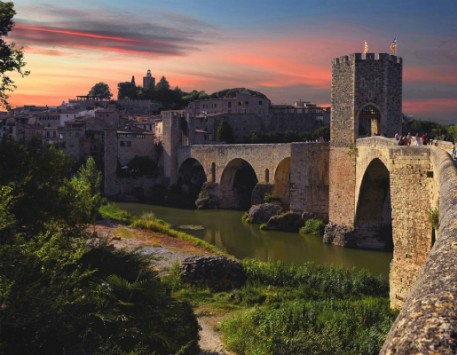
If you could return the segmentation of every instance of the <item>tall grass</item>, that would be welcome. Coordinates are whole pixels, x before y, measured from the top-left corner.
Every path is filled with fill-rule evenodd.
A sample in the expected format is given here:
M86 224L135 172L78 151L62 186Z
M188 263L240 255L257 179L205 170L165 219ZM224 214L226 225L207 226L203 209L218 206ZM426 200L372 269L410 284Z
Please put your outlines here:
M221 324L221 331L227 346L231 351L241 354L377 354L397 313L389 310L389 303L388 299L372 298L366 298L358 301L341 300L311 301L304 301L288 302L260 308L253 308L235 313Z
M265 285L294 287L301 286L307 287L319 292L327 293L337 296L349 295L353 296L381 296L388 297L388 283L379 277L374 276L370 274L365 270L352 270L340 267L331 267L309 263L286 266L280 261L267 263L251 259L242 261L242 263L247 275L249 282Z
M134 218L126 211L121 209L114 203L108 203L99 207L99 214L102 218L117 221L123 223L130 223L130 221Z

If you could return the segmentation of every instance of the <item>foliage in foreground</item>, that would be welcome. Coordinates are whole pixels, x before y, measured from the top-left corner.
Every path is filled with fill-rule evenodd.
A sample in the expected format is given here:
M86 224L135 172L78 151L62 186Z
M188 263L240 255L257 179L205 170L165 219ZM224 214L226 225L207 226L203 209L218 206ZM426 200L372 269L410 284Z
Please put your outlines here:
M147 258L136 253L119 251L100 243L87 231L88 225L94 221L101 200L99 192L100 174L90 158L76 173L71 169L72 163L63 153L38 141L32 141L27 144L4 140L0 144L0 296L0 353L11 354L132 354L171 353L198 354L198 324L189 304L170 297L167 289L151 269Z
M165 288L151 269L146 258L138 254L115 250L103 244L87 247L85 240L71 241L58 234L46 234L27 242L0 245L0 256L4 262L0 265L2 314L1 322L0 349L2 353L30 354L87 353L97 352L115 354L135 353L148 354L154 351L158 353L174 353L187 347L187 353L198 353L198 324L188 303L177 301L167 296Z

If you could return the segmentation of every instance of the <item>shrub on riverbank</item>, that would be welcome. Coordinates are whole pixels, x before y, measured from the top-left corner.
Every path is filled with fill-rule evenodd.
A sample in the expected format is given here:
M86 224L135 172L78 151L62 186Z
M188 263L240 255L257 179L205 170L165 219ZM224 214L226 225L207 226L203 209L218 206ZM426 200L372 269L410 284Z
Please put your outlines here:
M325 226L325 222L319 219L308 219L305 223L305 224L300 230L300 234L312 234L316 236L323 236L324 234Z

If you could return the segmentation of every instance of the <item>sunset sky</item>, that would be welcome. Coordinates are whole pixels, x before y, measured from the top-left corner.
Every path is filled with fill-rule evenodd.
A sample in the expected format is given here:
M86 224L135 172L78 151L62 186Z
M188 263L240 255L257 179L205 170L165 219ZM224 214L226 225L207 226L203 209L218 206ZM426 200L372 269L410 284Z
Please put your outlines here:
M457 123L457 0L385 0L381 1L363 0L229 0L85 0L49 1L15 0L16 26L8 37L24 48L27 68L32 74L25 78L14 76L18 89L10 96L13 106L26 104L55 105L79 95L85 95L95 83L102 81L107 83L116 97L118 82L129 81L134 74L138 86L149 68L157 81L164 75L172 87L178 86L185 91L204 90L209 93L227 88L244 87L262 92L268 96L274 104L291 103L301 99L325 105L330 103L331 71L331 58L363 51L364 41L368 43L370 53L387 52L394 35L398 40L397 54L403 58L403 113L422 119L436 120L445 123Z

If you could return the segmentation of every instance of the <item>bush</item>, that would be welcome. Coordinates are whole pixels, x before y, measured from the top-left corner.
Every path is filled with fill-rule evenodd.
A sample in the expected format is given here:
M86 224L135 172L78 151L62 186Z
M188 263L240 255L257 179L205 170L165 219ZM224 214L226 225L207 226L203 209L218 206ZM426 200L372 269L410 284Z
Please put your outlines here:
M90 245L84 240L70 242L62 234L46 234L29 241L20 240L16 243L0 245L0 256L5 262L0 267L1 278L0 285L2 304L0 343L0 352L12 354L106 353L115 354L135 353L139 354L162 353L176 353L187 348L187 353L198 354L198 323L188 303L178 301L168 296L165 288L149 265L149 259L139 254L115 249L104 243Z
M325 222L321 220L317 219L308 219L305 223L304 227L301 228L300 231L301 234L312 234L316 236L323 236L324 234L325 226Z

